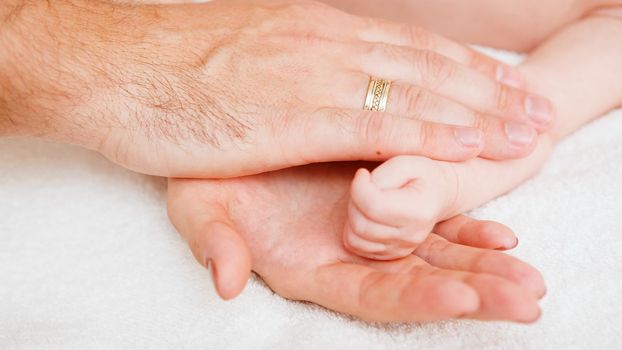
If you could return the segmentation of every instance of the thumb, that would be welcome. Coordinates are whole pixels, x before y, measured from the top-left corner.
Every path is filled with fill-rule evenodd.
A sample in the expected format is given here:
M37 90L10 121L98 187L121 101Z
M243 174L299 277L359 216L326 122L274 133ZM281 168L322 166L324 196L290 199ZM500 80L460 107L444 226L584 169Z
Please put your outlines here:
M244 288L246 283L250 276L251 270L251 257L250 252L244 240L237 232L228 218L218 218L205 224L204 234L199 237L198 246L200 250L193 253L205 267L211 270L214 283L219 294L223 299L228 300L233 298L240 294Z
M220 297L226 300L232 299L241 293L251 273L251 253L245 241L238 233L227 212L223 206L219 204L177 199L173 201L169 200L169 215L173 224L188 243L194 256L200 264L211 270L214 284ZM192 191L183 191L187 193Z

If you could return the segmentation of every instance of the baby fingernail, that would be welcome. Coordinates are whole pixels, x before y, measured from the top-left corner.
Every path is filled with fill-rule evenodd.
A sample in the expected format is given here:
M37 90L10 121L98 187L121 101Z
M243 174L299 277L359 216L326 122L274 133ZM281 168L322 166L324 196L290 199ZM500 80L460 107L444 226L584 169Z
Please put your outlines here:
M524 81L521 74L517 70L507 66L503 65L498 65L496 73L496 80L501 83L512 87L519 88L523 87Z
M535 95L528 95L525 99L525 113L535 122L539 124L547 124L551 122L553 118L554 113L552 103L548 99Z
M506 135L511 143L517 146L526 146L532 143L536 134L534 129L526 125L518 123L512 122L506 122L505 127Z
M456 128L454 132L456 137L460 144L466 147L478 147L482 142L483 136L482 132L478 129L472 128Z

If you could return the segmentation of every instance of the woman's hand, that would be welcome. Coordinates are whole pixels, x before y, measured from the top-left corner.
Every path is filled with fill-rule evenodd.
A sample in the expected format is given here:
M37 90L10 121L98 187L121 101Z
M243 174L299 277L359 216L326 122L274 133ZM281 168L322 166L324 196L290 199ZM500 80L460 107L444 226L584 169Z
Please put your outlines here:
M479 155L496 160L528 155L536 143L534 130L545 130L553 117L549 100L504 84L520 86L521 78L513 69L452 42L412 26L353 16L311 1L216 1L205 4L155 5L125 5L81 0L46 2L7 0L0 7L5 19L0 46L11 44L11 50L0 50L0 84L0 131L6 134L35 135L79 144L97 150L118 164L149 174L192 177L231 177L315 162L342 160L383 160L399 154L413 154L451 161L464 160ZM394 81L386 114L361 111L370 75Z
M275 292L289 299L310 301L334 310L377 321L427 321L459 317L530 322L539 316L538 298L544 294L544 285L540 274L530 266L498 251L469 247L462 244L491 249L514 247L517 239L508 229L498 224L481 222L459 217L438 225L434 233L410 255L402 259L383 262L364 259L344 250L341 234L347 217L348 188L357 164L334 163L294 168L243 178L224 180L169 180L169 215L174 225L188 242L196 258L201 264L210 266L219 293L225 298L232 298L241 291L252 267Z

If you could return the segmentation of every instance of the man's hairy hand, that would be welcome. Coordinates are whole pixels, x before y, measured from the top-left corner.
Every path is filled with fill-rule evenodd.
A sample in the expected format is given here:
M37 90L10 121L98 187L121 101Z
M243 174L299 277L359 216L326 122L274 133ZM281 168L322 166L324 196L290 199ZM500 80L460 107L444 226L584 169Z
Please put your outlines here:
M81 0L37 1L30 2L10 0L0 46L12 49L3 54L0 72L2 133L45 137L92 148L119 164L144 173L180 177L230 177L316 162L343 160L383 160L399 154L413 154L457 162L479 155L495 160L526 156L536 146L534 131L547 129L552 113L547 100L497 81L520 85L520 79L512 69L447 40L411 26L355 17L311 1L215 1L207 4L133 5ZM386 114L361 111L370 75L394 80Z

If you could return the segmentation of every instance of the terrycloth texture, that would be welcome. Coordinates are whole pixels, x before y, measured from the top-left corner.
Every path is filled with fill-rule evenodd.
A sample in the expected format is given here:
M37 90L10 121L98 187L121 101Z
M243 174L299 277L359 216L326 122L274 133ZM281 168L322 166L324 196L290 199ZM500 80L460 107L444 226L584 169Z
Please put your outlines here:
M604 349L622 346L622 227L620 199L622 195L622 111L617 111L574 134L557 149L547 167L534 179L512 193L475 211L474 216L505 222L520 235L521 246L513 253L540 268L549 286L542 320L534 325L457 321L423 325L374 326L340 316L317 306L287 301L273 294L259 280L253 280L240 298L226 303L219 300L212 287L208 273L199 266L167 220L165 206L166 180L133 174L114 165L95 154L72 147L28 140L0 139L0 349L334 349Z

